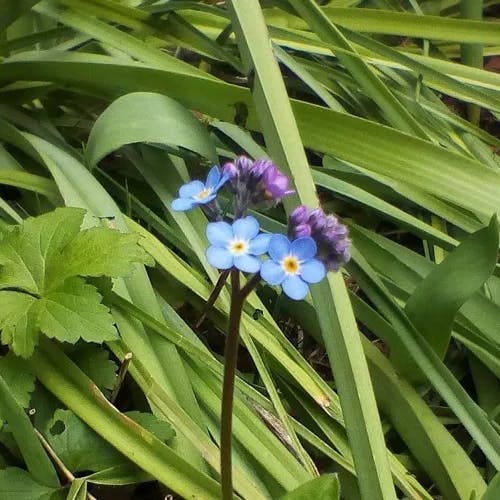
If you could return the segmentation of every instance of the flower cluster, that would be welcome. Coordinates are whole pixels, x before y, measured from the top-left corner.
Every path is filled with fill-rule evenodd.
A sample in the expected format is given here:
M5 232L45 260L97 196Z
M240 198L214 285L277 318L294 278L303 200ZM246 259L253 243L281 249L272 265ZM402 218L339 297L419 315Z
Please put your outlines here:
M206 234L210 244L207 250L207 259L210 264L221 270L236 269L249 273L260 273L260 277L270 285L280 285L286 295L295 300L301 300L308 294L309 285L322 281L328 271L336 271L350 259L348 229L332 215L326 215L321 208L311 209L302 205L296 208L289 219L288 235L261 233L258 221L253 217L245 214L252 205L274 205L293 192L289 187L289 178L269 159L252 160L241 155L233 161L225 164L221 172L218 167L212 167L205 182L193 181L179 188L179 197L171 203L174 210L188 210L199 205L212 209L207 211L214 221L207 225ZM234 222L230 224L222 220L216 199L217 193L226 183L234 196Z
M288 229L290 238L298 238L308 236L312 237L316 242L318 246L318 257L325 265L329 271L335 271L350 260L350 248L351 242L348 237L348 230L346 226L339 222L335 216L331 215L326 215L321 208L311 209L304 205L300 205L294 210L289 218Z
M289 189L289 180L287 176L279 170L277 166L271 161L267 159L260 159L255 162L244 156L239 156L232 162L226 163L223 170L224 174L229 178L231 189L235 195L235 214L243 214L250 206L265 203L275 204L280 201L287 195L294 193L294 190Z

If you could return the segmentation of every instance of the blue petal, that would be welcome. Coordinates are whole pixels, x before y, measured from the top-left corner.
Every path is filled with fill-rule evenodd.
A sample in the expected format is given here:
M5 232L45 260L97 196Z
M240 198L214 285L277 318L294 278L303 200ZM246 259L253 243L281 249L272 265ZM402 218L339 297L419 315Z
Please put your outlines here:
M205 185L199 180L194 180L182 186L179 191L179 196L182 198L188 198L192 197L196 195L205 189Z
M258 272L261 267L261 261L256 257L246 254L245 255L235 256L234 259L234 266L244 272L253 273Z
M285 271L283 270L282 266L273 260L269 259L262 263L260 272L262 279L271 285L277 285L281 284L286 277Z
M220 221L207 224L206 235L210 243L213 245L221 247L226 247L229 243L229 242L233 237L232 228L228 223Z
M216 268L221 269L230 269L233 265L233 255L227 249L220 247L214 246L210 246L207 250L206 254L208 262Z
M218 191L229 179L230 178L228 174L223 174L220 179L216 186L212 189L214 189L214 191Z
M305 262L300 265L300 275L302 279L308 283L317 283L323 280L326 275L326 269L323 263L317 259L312 259Z
M290 252L290 243L287 237L281 234L273 234L270 242L268 252L272 259L279 262Z
M251 240L249 246L249 253L255 255L262 255L268 251L269 245L272 235L268 234L261 233Z
M285 294L289 297L295 300L302 300L307 295L309 288L307 284L298 276L294 275L295 276L289 276L284 280L282 284L282 288Z
M212 167L208 174L206 182L206 187L209 188L213 188L219 183L221 175L218 166L213 166L215 167Z
M171 208L175 211L186 211L191 209L195 206L197 205L196 201L189 198L178 198L174 200L173 200L171 204Z
M206 204L210 202L216 198L217 194L218 193L214 192L213 193L198 201L199 204Z
M256 237L259 232L260 227L258 222L253 216L249 216L236 220L233 224L233 233L236 238L240 238L246 240L250 240Z
M304 261L311 259L316 255L317 251L317 247L316 243L314 239L310 237L302 237L295 240L291 243L290 253L296 256L299 260Z

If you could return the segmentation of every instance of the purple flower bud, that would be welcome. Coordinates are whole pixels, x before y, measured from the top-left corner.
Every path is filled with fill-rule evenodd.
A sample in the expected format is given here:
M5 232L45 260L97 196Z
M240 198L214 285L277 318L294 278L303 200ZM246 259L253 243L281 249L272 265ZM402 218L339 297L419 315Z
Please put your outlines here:
M223 169L223 174L227 175L231 181L239 176L239 170L235 163L229 162L228 162L224 164Z
M304 224L308 221L309 215L309 210L307 206L303 205L298 205L294 210L290 216L289 220L289 224L292 225L299 225Z
M296 226L295 226L293 235L294 239L298 239L296 238L311 236L311 226L308 224L300 224Z
M278 169L277 168L272 162L272 161L265 159L260 159L256 161L255 161L252 166L250 171L253 176L260 179L266 172L272 168Z
M331 215L326 215L321 208L312 210L302 205L294 210L289 219L289 226L288 230L290 238L297 238L303 236L311 236L316 242L318 249L317 258L323 262L328 270L337 270L350 259L349 249L352 242L348 239L348 230L346 226L339 222L335 216Z
M239 171L241 176L244 176L249 174L250 173L253 166L253 161L249 158L245 156L238 156L235 160L235 164Z
M287 176L280 171L275 165L271 164L263 174L262 178L265 190L268 195L275 200L279 201L285 196L294 192L294 191L289 189L289 180Z
M321 231L325 226L327 222L326 217L322 209L318 208L311 211L309 217L309 223L315 231Z
M269 159L261 159L254 161L247 157L243 156L239 156L232 162L227 163L224 167L224 171L229 177L231 181L231 186L236 195L235 204L235 211L240 218L243 215L251 204L270 203L277 203L285 196L295 191L289 189L289 180L287 176L279 170L277 166Z

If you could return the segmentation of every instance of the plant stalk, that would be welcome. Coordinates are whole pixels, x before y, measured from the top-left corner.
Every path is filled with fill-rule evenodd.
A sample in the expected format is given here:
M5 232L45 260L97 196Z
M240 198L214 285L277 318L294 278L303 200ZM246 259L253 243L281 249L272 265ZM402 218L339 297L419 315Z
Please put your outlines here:
M220 461L222 496L223 500L233 499L232 474L232 420L234 391L237 361L241 318L245 299L257 285L260 279L259 273L252 276L241 289L239 270L232 269L231 274L231 299L228 332L226 340L224 356L224 372L221 415L221 450Z
M234 384L236 371L239 340L240 323L243 309L243 300L240 293L239 271L231 270L231 302L228 333L226 340L224 356L225 357L221 415L221 477L222 499L227 500L232 499L233 494L232 479L232 415L234 392Z

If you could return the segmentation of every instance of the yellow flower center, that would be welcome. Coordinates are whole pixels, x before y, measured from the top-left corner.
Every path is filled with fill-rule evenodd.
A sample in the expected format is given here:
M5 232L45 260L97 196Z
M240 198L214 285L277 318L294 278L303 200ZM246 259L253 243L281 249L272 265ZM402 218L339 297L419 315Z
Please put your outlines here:
M292 255L288 255L290 256L285 257L282 262L282 266L284 270L287 274L295 275L299 273L300 267L300 263L298 259L294 256Z
M208 188L206 188L204 189L196 195L196 197L198 200L202 200L206 198L212 193L212 189Z
M229 248L232 253L236 255L242 255L247 253L248 249L248 244L245 240L235 239L230 243Z

